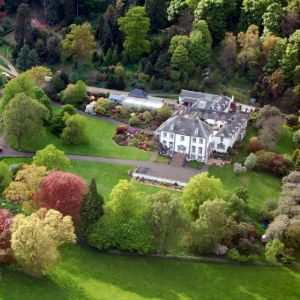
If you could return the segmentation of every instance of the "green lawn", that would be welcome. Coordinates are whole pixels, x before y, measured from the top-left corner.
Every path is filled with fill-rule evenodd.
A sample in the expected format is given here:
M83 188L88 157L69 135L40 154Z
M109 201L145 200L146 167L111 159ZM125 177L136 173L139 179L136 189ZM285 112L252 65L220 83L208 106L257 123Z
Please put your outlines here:
M124 179L131 180L131 179L128 175L128 171L134 167L129 166L107 164L94 162L82 161L72 160L72 168L71 172L75 173L83 178L88 182L95 177L99 191L103 195L105 199L107 199L113 187L118 183L120 179ZM140 184L136 184L137 190L143 192L147 195L152 194L159 191L161 188ZM31 159L21 158L4 158L6 159L1 159L9 165L19 163L31 163ZM172 193L177 193L172 191Z
M63 258L58 267L50 272L42 279L33 278L22 273L5 268L1 269L0 294L0 300L40 299L47 300L59 300L76 299L80 300L113 299L127 300L152 299L177 300L181 299L210 300L227 299L260 300L272 299L281 300L295 300L300 298L300 277L299 270L277 267L261 267L189 262L150 258L118 256L112 256L104 254L92 249L85 249L78 246L63 249Z
M284 154L290 158L293 152L296 148L295 144L293 142L293 135L294 133L290 127L284 126L284 130L282 135L279 139L276 146L275 152L282 154Z
M224 167L219 167L211 166L209 169L209 174L221 179L227 189L232 190L241 185L245 185L248 189L249 195L249 206L252 208L262 208L267 199L278 199L281 189L281 179L271 174L258 172L254 171L247 171L246 173L238 175L234 174L232 165Z
M107 199L113 187L118 183L120 179L125 179L130 180L131 178L127 175L129 170L134 167L127 166L115 165L99 163L92 162L78 161L72 161L73 168L72 172L76 173L88 181L92 178L95 178L97 182L98 188L102 195ZM145 192L145 196L159 191L160 188L140 184L136 184L137 189L142 192Z
M117 125L98 119L90 117L87 117L87 135L89 140L89 144L76 146L64 144L61 139L54 135L48 129L45 138L36 139L36 137L28 138L22 148L27 151L35 151L45 147L49 144L53 144L61 150L65 151L65 153L70 154L97 156L137 160L148 160L151 156L153 152L148 152L132 147L123 147L116 144L112 139L116 129Z

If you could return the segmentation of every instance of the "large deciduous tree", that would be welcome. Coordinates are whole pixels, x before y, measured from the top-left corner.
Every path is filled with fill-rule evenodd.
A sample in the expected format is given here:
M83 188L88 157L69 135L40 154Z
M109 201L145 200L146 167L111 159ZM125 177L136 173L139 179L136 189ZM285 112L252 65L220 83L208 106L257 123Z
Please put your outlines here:
M49 107L49 100L43 89L36 85L30 75L26 72L17 77L17 78L10 80L5 86L3 90L3 96L2 98L0 110L3 111L10 100L12 100L16 95L20 93L24 93L29 97L37 100L42 103L48 107Z
M6 107L3 116L3 127L6 137L12 145L14 145L17 149L21 149L23 144L27 138L31 138L34 137L39 138L45 134L45 131L43 126L43 122L49 118L49 112L45 106L36 100L29 97L24 93L20 93L15 96L9 103Z
M124 47L127 53L132 60L136 61L140 58L143 53L149 53L150 49L150 42L146 38L149 31L150 25L150 20L147 16L144 7L137 6L129 10L125 16L118 19L118 23L121 31L125 33L125 38Z
M181 201L177 198L173 196L167 191L161 191L147 198L147 203L148 209L146 218L155 241L157 253L167 253L167 252L174 241L176 237L182 228L183 222L182 210L182 205Z
M199 206L203 204L206 200L214 200L217 198L222 198L224 192L223 185L220 179L213 177L209 177L207 173L201 173L191 178L188 184L183 191L183 197L184 205L191 217L195 220L199 217L198 212L199 214Z
M49 145L43 149L36 152L35 156L33 158L33 162L37 165L44 166L49 170L57 170L66 171L71 169L71 163L70 159L66 157L64 152L56 148L54 145L51 144Z
M192 239L191 243L199 253L208 253L213 252L215 248L221 241L223 239L226 232L225 222L225 218L226 202L223 200L216 199L212 201L210 200L204 202L199 208L199 217L193 225Z
M141 195L137 191L133 183L126 180L120 180L118 184L114 187L109 197L109 201L107 202L106 206L118 219L122 221L126 221L134 217L138 214L143 203L142 202Z
M69 215L73 217L75 221L78 220L80 207L83 196L86 191L85 183L82 178L76 175L70 173L66 173L59 171L52 171L44 180L41 185L39 190L34 196L34 200L38 206L43 207L54 209L59 211L65 215Z
M40 209L39 211L28 216L22 215L18 215L13 219L11 245L15 257L18 263L22 266L24 270L33 275L41 277L46 269L53 266L57 263L59 256L58 247L64 244L75 243L76 238L72 220L69 216L64 217L61 213L55 210L50 210Z
M205 66L208 64L212 54L212 40L211 35L206 22L203 20L198 20L200 21L196 22L190 35L189 54L190 57L195 65Z
M81 25L71 24L71 32L67 34L62 43L62 50L63 60L73 59L77 62L81 63L85 63L91 60L96 48L96 44L94 36L91 31L91 25L88 23L84 23Z

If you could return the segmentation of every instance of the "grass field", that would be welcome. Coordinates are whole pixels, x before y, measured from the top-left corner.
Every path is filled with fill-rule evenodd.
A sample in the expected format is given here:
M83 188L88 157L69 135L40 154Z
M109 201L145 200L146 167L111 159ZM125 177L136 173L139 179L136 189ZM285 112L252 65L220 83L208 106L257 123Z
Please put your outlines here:
M46 136L39 139L35 137L29 137L23 145L23 150L30 151L35 151L43 148L49 144L53 144L66 153L71 154L98 156L127 159L140 160L146 160L150 158L152 154L151 152L147 152L133 147L123 147L116 144L112 139L116 129L117 125L98 119L90 117L87 117L87 127L86 131L88 136L89 144L76 146L64 144L61 139L54 135L48 129ZM14 144L11 141L10 144Z
M294 133L290 127L284 126L284 131L282 135L279 139L276 146L275 152L282 154L284 154L288 157L292 157L291 156L293 152L296 148L295 144L293 142L293 135Z
M56 269L52 270L42 279L33 278L22 273L3 268L1 272L0 295L1 300L39 299L48 300L63 300L74 299L87 300L106 299L127 300L152 299L177 300L182 299L221 300L248 300L282 299L295 300L300 298L300 277L299 270L293 270L286 268L230 265L187 262L152 258L112 256L106 255L91 249L85 249L78 246L63 249L63 259Z
M221 179L227 189L232 190L241 185L245 185L248 189L249 197L249 206L252 208L262 208L267 199L278 199L281 189L281 179L271 174L252 171L247 171L246 173L238 175L234 174L232 165L221 168L212 166L209 169L209 174Z
M134 167L129 166L108 164L92 162L84 161L78 161L73 160L72 163L73 169L70 171L84 178L88 182L93 178L95 178L99 192L107 199L113 187L118 184L120 179L124 179L131 180L131 178L127 175L129 170ZM159 191L160 188L136 183L137 190L145 193L145 195L149 195ZM2 160L8 164L8 165L18 163L31 163L31 159L21 158L6 158Z

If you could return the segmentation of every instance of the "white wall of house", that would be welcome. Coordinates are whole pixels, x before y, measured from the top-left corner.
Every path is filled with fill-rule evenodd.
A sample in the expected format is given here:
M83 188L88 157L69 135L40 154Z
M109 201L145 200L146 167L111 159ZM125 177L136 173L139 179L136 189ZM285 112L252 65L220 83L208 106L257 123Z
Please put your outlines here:
M207 161L209 157L211 148L210 145L213 139L212 134L208 140L204 138L187 136L164 131L161 132L159 137L160 139L160 143L170 149L168 155L172 156L174 152L178 153L182 153L187 155L187 160Z

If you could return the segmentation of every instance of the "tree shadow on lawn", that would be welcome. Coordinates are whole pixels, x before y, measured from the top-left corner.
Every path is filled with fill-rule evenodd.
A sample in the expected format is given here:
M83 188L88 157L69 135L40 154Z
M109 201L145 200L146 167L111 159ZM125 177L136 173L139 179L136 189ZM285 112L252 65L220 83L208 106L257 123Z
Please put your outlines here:
M45 276L42 278L36 278L26 274L21 271L11 270L7 267L0 269L0 299L7 300L21 300L19 299L30 300L38 299L47 300L69 300L73 300L78 299L82 300L89 299L84 296L84 292L75 286L67 289L64 287L57 284L57 283L47 276Z
M150 298L171 300L188 299L288 299L300 299L300 277L299 273L286 268L272 267L231 265L223 264L210 264L140 257L120 256L114 256L103 254L94 249L78 247L64 248L64 259L61 266L83 290L93 287L97 299L107 298L122 299L146 299ZM100 292L104 285L112 289L107 294Z

